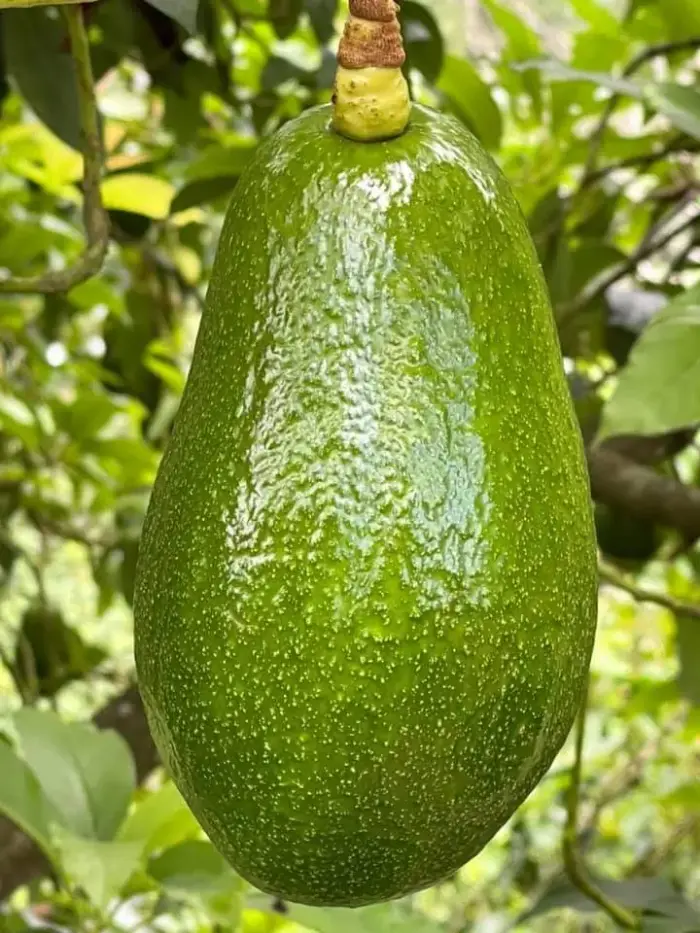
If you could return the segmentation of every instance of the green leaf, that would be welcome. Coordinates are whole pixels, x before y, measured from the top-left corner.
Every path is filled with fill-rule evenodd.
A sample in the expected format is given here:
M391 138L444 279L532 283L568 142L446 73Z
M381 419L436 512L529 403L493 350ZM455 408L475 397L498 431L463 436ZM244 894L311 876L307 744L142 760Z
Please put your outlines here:
M103 181L101 189L104 205L107 209L120 210L141 215L155 220L162 219L168 216L174 193L173 185L165 179L150 175L129 172L108 177Z
M509 65L536 57L541 53L541 43L536 33L532 30L500 0L482 0L483 4L489 12L496 26L506 37L506 46L504 50L504 59ZM541 112L541 82L540 77L537 73L530 74L526 73L523 82L525 89L532 99L537 112Z
M647 102L658 112L664 115L675 127L699 140L700 138L700 92L694 88L671 83L647 85L645 89Z
M440 73L443 64L444 44L440 30L433 15L422 5L412 0L405 0L400 4L399 17L406 53L408 67L417 69L431 82L435 81Z
M324 45L331 39L334 33L334 20L337 8L337 4L336 0L305 0L305 8L310 20L312 28L319 44Z
M455 113L472 129L486 147L493 150L499 149L502 133L502 118L498 107L494 101L489 88L472 65L464 59L451 56L446 56L437 87L444 94Z
M172 215L206 203L215 202L222 198L227 198L233 190L239 178L234 175L226 175L221 177L210 178L199 181L195 181L187 184L180 189L171 202L170 209Z
M152 878L168 889L179 892L209 895L230 890L238 887L238 876L210 842L200 840L182 841L149 861L148 871Z
M83 677L90 672L106 658L106 652L97 646L88 644L78 631L67 625L61 613L43 605L30 605L24 613L17 638L13 666L13 676L25 702L32 702L39 696L52 697L66 684Z
M507 57L514 60L523 60L538 54L542 45L537 34L528 26L500 0L481 0L489 12L495 24L503 33L507 40Z
M692 909L667 879L658 878L641 878L622 881L614 881L607 879L596 879L596 884L606 895L629 909L642 911L666 918L675 918L674 922L686 922L694 916ZM600 910L599 906L571 884L567 878L561 877L555 881L547 892L533 908L519 918L521 923L557 909L567 908L586 913L592 913ZM689 933L696 928L692 926L683 928ZM674 933L679 930L676 926Z
M270 0L268 8L268 16L272 23L274 29L279 38L284 39L288 38L295 30L302 11L302 0Z
M604 6L595 0L569 0L570 5L580 18L588 23L598 33L609 36L618 37L620 30L620 24L615 16Z
M220 178L224 176L237 178L241 174L253 155L256 145L256 140L246 137L238 137L234 144L211 146L202 151L201 155L190 163L185 170L185 178L189 181L195 181Z
M64 872L75 885L85 891L91 902L100 909L105 909L113 898L119 893L136 869L140 866L142 858L142 845L138 842L106 842L82 838L61 827L55 827L54 838Z
M700 7L696 0L662 0L659 6L663 17L668 26L669 38L673 40L682 40L700 35Z
M196 31L197 20L198 0L146 0L149 4L180 24L191 34Z
M602 423L598 439L625 434L651 435L664 433L700 423L700 286L697 286L671 302L654 317L633 348L627 364L621 372L616 390L604 408Z
M700 706L700 620L681 615L677 615L676 620L676 629L677 649L680 668L678 676L678 685L681 692L688 700L696 706Z
M5 740L0 736L0 773L2 777L0 784L0 811L36 842L48 857L53 857L50 835L51 808L34 773Z
M590 71L574 68L561 61L550 58L539 58L518 63L513 66L516 70L525 71L535 69L547 75L554 80L590 82L607 89L617 94L629 96L638 99L642 99L644 95L644 89L635 82L620 78L616 78L603 72Z
M69 49L66 29L62 18L56 9L33 8L9 10L4 13L2 34L7 70L12 76L21 94L40 120L61 139L75 149L80 149L81 137L75 68Z
M156 791L144 797L129 814L119 830L117 840L125 842L140 841L145 854L149 855L157 850L169 848L180 842L198 836L201 831L199 825L182 797L173 783L169 781Z
M112 731L99 731L89 724L65 723L54 713L25 708L17 713L15 720L20 737L20 750L28 765L34 773L60 825L76 835L99 840L111 840L124 817L136 783L134 765L127 745L117 733Z

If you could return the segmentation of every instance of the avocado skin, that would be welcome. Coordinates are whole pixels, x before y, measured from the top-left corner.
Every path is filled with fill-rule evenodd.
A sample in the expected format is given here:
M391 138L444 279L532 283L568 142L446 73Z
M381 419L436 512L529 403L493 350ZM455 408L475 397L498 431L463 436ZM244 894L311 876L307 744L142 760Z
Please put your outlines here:
M277 897L308 904L355 906L397 897L438 882L475 856L534 788L566 738L582 695L594 639L597 585L593 519L582 445L565 381L545 283L524 221L506 181L472 135L454 119L414 105L411 125L397 140L355 144L331 132L329 106L308 111L263 144L235 191L225 220L186 390L153 492L143 532L135 597L135 649L139 683L157 746L173 778L213 842L244 878Z

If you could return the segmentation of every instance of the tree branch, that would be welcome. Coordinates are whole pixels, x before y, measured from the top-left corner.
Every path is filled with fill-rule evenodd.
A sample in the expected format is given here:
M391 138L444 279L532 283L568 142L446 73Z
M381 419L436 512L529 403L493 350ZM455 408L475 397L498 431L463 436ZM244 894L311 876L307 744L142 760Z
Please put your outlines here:
M700 143L683 136L678 136L657 152L652 152L642 155L629 157L618 162L603 166L591 172L587 179L587 184L591 185L615 172L630 168L645 168L665 159L669 156L687 153L694 153L700 151Z
M86 235L86 245L84 251L74 265L59 271L50 271L36 277L0 279L0 293L46 294L66 291L96 274L102 267L109 243L109 219L103 207L100 188L103 155L88 38L83 18L83 11L81 5L65 5L63 10L67 23L73 60L75 64L83 146L84 166L83 187L84 201L83 212Z
M588 691L587 689L577 718L576 731L575 759L571 772L567 811L567 820L563 837L563 857L565 869L573 885L600 907L618 924L627 929L636 930L640 929L640 922L635 915L606 895L596 884L589 874L578 846L579 833L578 829L579 809Z
M693 38L649 46L632 59L624 70L622 76L628 78L634 75L649 61L655 58L670 55L676 52L693 51L700 49L700 37ZM608 125L621 98L620 94L614 94L610 99L596 127L591 136L591 145L588 158L579 187L579 191L591 184L591 177L595 171L602 146L605 133Z
M700 539L700 489L686 485L672 478L659 475L651 469L636 463L615 452L600 446L595 446L587 450L588 465L593 497L598 501L678 531L690 542Z
M629 257L593 278L581 292L572 300L559 306L557 310L557 320L559 327L563 326L574 316L590 303L602 295L613 285L633 272L641 262L660 251L679 235L697 224L700 219L700 212L692 211L690 216L683 217L678 223L672 225L661 235L651 237L640 245Z
M652 603L667 609L676 615L686 616L700 620L700 606L681 601L661 592L649 590L640 586L626 576L604 561L599 561L599 573L601 580L627 592L638 601Z

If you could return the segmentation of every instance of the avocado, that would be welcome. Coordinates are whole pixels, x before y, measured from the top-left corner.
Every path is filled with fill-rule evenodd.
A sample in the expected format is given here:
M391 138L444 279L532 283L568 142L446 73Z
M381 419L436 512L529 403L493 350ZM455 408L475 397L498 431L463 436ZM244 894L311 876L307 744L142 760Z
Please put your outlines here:
M224 224L184 397L156 480L143 531L135 595L135 653L140 687L162 760L212 841L245 879L279 898L315 905L360 905L396 897L438 882L475 856L535 787L567 736L582 696L594 638L597 586L594 528L582 444L567 388L544 279L526 225L506 181L472 135L453 118L414 105L407 131L384 142L352 142L332 130L330 106L310 110L263 143L235 189Z

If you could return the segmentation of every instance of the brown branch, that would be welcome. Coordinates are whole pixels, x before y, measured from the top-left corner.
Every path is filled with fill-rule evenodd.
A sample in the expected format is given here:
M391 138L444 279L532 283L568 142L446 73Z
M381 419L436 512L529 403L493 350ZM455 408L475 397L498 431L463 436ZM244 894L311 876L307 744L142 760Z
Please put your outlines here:
M597 445L587 451L588 465L593 497L598 501L678 531L689 541L700 539L700 489L686 485L672 478L660 475L649 468L633 462L617 453Z
M678 616L686 616L700 620L700 605L686 603L662 592L647 589L639 585L628 577L617 570L602 559L599 563L599 575L602 581L623 590L640 602L646 602L655 604L668 610Z
M66 291L96 274L102 267L109 243L109 220L102 203L100 185L102 170L103 155L88 38L83 18L83 11L81 5L66 5L63 10L67 22L72 54L76 73L84 158L84 201L83 212L86 235L86 248L74 265L60 271L50 272L34 277L0 279L0 293L46 294Z

